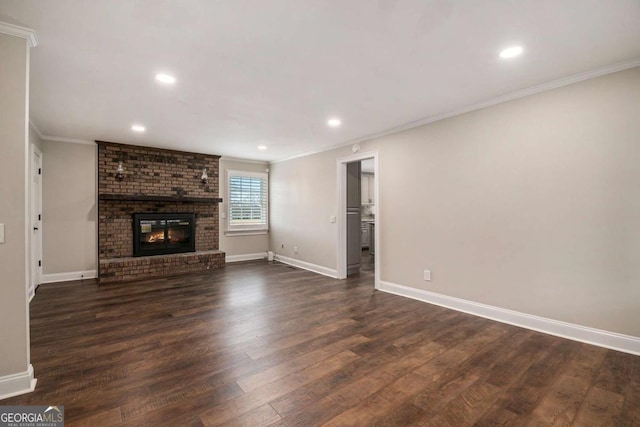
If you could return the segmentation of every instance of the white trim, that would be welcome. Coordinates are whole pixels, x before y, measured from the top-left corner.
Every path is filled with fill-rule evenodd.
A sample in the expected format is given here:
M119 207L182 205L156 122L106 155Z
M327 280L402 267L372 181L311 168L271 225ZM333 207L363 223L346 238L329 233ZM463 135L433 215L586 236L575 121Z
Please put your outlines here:
M636 355L640 355L640 337L635 337L546 318L480 303L423 290L388 282L381 281L378 290L402 296L497 321L556 336Z
M30 268L28 292L27 293L29 303L35 295L35 290L42 279L43 271L41 265L36 265L36 260L43 261L43 223L42 219L38 220L34 217L34 211L33 206L35 198L40 209L40 216L42 212L42 192L43 186L42 173L40 177L39 193L35 195L34 176L37 172L33 167L35 156L40 158L38 167L42 170L43 164L43 154L36 144L30 143L31 148L30 152L29 171L29 193L30 197L29 216L29 225L28 232L30 240L29 261ZM39 250L36 252L31 244L33 243L33 229L37 225L39 229ZM37 276L39 280L34 277Z
M640 66L640 58L636 58L631 60L610 65L579 73L544 83L496 97L474 104L469 105L450 111L430 116L387 129L383 131L371 134L303 153L272 161L269 163L274 164L312 155L379 138L404 131L438 121L450 118L470 112L539 93L610 74L632 68Z
M328 276L333 278L337 278L337 271L333 269L303 261L288 257L276 254L275 256L275 260L285 264L291 265L303 269L323 275Z
M267 259L267 251L263 252L257 253L252 253L236 255L226 255L226 263L240 262L243 261L258 260Z
M34 377L34 372L33 367L30 363L27 370L16 374L12 374L0 377L0 400L27 393L34 391L37 381Z
M376 203L374 206L375 223L374 248L374 287L377 289L379 285L381 272L380 265L380 226L381 222L378 208L380 199L379 192L379 181L380 177L379 168L379 154L377 149L372 151L364 152L338 158L337 161L337 183L338 187L337 192L337 243L336 251L337 257L337 278L343 279L347 278L346 244L346 164L355 161L373 158L374 162L374 195Z
M24 293L25 315L25 330L26 362L31 373L31 377L33 380L33 369L30 364L31 360L30 315L30 299L28 290L31 284L31 277L32 271L31 247L32 243L31 236L32 230L30 229L31 223L31 189L30 185L31 177L31 150L29 126L30 96L30 56L31 50L29 46L31 43L28 39L25 48L26 65L25 73L26 91L25 95L24 126L24 167L25 167L23 184L25 193L24 201L25 215L26 216L24 233L25 243L24 261L25 281L23 284ZM31 386L35 387L35 382L31 381L32 384L22 388L25 390ZM35 33L33 33L34 40L33 42L37 44L35 37Z
M38 41L36 33L33 29L26 27L21 26L0 21L0 33L8 34L14 36L26 39L29 47L32 48L36 47L38 45Z
M268 229L261 229L263 230L258 229L256 230L249 229L245 230L236 230L226 231L225 230L224 235L228 237L248 236L257 235L266 235L270 232L269 231Z
M75 144L90 145L95 146L95 141L79 139L68 138L64 137L59 137L47 135L43 135L42 134L41 139L46 141L61 142L73 143Z
M81 271L47 274L43 274L41 280L41 284L53 283L69 281L91 279L97 278L97 274L96 270L89 270L85 271Z

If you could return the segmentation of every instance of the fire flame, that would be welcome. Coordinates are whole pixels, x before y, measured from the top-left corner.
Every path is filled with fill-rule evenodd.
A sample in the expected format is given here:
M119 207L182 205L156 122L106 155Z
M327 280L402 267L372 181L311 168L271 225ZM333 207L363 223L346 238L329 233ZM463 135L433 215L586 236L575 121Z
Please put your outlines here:
M174 243L183 241L186 237L184 233L176 230L168 230L168 241ZM159 232L150 233L147 238L147 242L149 243L164 242L164 231L157 231Z
M152 233L148 236L147 241L150 243L158 242L160 241L164 241L164 231L160 231L158 232Z

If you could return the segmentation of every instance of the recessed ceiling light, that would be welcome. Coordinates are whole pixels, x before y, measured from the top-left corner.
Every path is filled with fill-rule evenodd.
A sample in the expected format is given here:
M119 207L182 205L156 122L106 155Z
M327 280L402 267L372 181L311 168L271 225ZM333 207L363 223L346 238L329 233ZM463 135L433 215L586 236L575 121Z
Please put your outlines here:
M155 79L160 82L162 83L169 84L174 84L176 81L175 77L172 76L167 74L161 73L157 74L156 73Z
M333 127L339 127L341 124L341 120L337 118L332 118L327 121L328 126Z
M265 145L259 145L257 148L260 150L266 150L267 148L267 146Z
M501 51L499 55L501 58L506 59L513 58L518 56L523 53L523 48L520 46L512 46Z
M131 128L134 132L138 132L140 133L145 132L146 129L145 126L139 125L140 124L135 124L131 126Z

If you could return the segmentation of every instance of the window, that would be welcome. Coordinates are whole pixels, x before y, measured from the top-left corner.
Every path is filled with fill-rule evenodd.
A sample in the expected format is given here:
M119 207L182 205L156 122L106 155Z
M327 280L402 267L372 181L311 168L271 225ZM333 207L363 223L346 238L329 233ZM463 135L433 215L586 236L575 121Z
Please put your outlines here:
M227 170L228 186L228 231L264 231L268 230L268 175L265 173L238 171Z

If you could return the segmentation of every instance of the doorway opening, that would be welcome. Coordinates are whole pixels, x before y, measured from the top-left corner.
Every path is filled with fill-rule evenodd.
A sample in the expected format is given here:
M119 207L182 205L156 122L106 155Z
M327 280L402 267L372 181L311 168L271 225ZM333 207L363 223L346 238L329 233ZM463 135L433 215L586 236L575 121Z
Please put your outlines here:
M380 219L378 208L379 204L378 177L378 151L373 151L356 154L338 159L338 223L338 246L337 250L338 258L338 278L343 279L350 275L373 276L374 287L378 288L380 273L379 227Z

